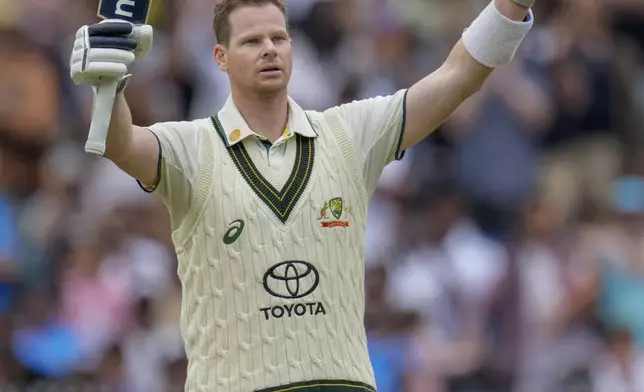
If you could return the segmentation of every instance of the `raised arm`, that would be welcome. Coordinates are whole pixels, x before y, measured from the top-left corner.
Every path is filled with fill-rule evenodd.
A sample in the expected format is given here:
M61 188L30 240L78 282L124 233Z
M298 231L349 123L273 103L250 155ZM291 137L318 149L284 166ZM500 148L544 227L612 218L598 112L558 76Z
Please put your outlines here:
M159 144L154 135L149 131L133 125L131 112L123 95L129 76L129 68L134 62L147 54L152 44L152 27L147 25L135 26L126 22L105 21L89 26L83 26L77 31L70 59L70 72L72 80L77 84L88 84L99 90L102 80L118 80L119 84L111 118L106 144L105 156L117 164L122 170L146 184L155 184L158 178Z
M441 67L412 86L407 94L405 109L406 117L401 149L404 150L419 142L440 126L465 100L478 91L494 69L510 61L519 45L532 26L532 16L529 7L518 3L530 4L529 0L493 0L465 32Z
M153 186L158 182L159 170L159 143L153 133L146 129L133 125L131 112L123 94L118 94L114 106L106 143L105 157L111 160L121 169L147 186Z
M87 84L100 89L100 82L106 78L120 80L114 104L106 142L105 157L111 160L122 170L137 180L145 191L157 194L168 207L172 217L173 227L177 227L187 212L191 202L193 190L198 176L200 161L201 143L199 127L192 122L173 122L157 123L145 128L135 126L132 122L132 114L123 94L128 78L129 67L137 60L141 58L149 51L152 41L152 27L148 25L133 26L127 23L110 21L106 21L90 26L83 26L78 30L70 60L70 74L75 84Z

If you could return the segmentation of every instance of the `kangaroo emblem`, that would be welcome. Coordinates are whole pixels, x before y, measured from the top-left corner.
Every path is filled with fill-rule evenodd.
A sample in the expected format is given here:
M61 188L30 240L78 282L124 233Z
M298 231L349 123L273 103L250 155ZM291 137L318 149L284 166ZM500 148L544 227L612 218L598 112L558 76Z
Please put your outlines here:
M328 219L327 213L329 208L328 203L326 200L320 211L320 218L319 216L318 220Z

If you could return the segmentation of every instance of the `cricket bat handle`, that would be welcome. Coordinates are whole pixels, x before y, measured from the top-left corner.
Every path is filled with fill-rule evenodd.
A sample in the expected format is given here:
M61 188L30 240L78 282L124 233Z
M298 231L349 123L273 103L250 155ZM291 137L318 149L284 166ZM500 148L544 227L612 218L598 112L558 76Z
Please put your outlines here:
M97 92L95 100L89 133L85 146L85 152L101 156L105 154L107 136L119 81L115 80L97 86Z

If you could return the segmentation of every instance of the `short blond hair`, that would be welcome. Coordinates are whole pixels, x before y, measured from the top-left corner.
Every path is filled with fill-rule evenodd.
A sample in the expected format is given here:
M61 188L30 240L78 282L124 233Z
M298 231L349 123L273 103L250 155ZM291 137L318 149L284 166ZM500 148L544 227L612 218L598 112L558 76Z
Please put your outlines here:
M223 45L228 45L230 39L231 29L229 17L232 12L238 8L246 6L252 6L257 7L267 5L274 5L282 12L287 20L287 26L288 28L287 7L284 0L219 0L215 6L213 20L213 28L217 42Z

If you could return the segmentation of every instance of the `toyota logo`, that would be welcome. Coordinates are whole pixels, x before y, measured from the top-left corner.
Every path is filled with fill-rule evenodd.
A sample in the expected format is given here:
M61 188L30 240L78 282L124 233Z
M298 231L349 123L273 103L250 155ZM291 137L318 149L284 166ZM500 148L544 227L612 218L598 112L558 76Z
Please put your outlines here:
M312 293L317 287L319 283L319 274L315 267L310 263L303 261L284 261L273 266L265 272L263 279L263 286L268 293L275 297L287 299L296 299L304 297Z

